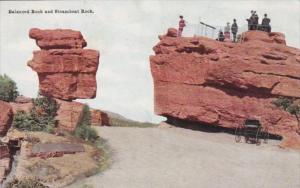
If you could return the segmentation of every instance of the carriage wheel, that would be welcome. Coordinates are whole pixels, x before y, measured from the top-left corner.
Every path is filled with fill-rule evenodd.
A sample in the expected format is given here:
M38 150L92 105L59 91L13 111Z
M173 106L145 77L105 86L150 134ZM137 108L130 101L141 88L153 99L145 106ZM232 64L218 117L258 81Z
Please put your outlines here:
M269 137L269 133L267 132L265 132L264 137L264 143L267 144L268 142Z
M256 145L260 145L261 143L260 138L259 138L261 135L261 128L258 128L256 135Z
M236 127L235 132L235 139L236 143L240 143L241 141L241 137L239 127Z
M245 138L245 143L248 143L249 139L249 136L247 135L245 135L244 140Z

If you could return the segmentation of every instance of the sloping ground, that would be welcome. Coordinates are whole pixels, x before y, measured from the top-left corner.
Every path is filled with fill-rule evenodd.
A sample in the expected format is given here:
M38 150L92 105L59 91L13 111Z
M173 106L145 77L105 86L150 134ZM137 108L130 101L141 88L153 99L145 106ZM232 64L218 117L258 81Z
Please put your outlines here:
M226 187L235 188L281 188L285 187L292 188L300 187L300 153L296 151L281 149L277 147L279 141L272 141L267 144L263 144L260 146L242 143L238 144L234 142L234 136L223 133L208 133L179 128L147 128L97 127L100 136L107 140L113 151L113 163L109 169L100 174L91 177L82 182L76 184L71 187L78 188L85 184L93 186L95 188L121 188L125 187L136 188L175 188L192 188L197 187L222 188Z

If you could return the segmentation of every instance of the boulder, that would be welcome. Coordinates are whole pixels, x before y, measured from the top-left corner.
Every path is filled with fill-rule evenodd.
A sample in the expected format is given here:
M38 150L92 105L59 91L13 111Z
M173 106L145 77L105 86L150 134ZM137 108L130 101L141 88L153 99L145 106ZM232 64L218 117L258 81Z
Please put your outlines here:
M0 118L0 136L5 136L8 130L11 126L13 119L13 113L11 105L8 103L0 100L0 113L1 111Z
M0 159L6 158L10 158L10 153L8 145L5 144L1 145L0 143Z
M2 158L4 159L0 159L0 185L2 184L6 177L9 172L10 172L11 168L11 159L9 158Z
M57 116L55 118L58 122L58 129L60 130L72 132L75 131L77 125L80 119L84 106L84 104L77 102L72 102L56 99L57 102L59 106L59 108L57 112Z
M23 96L18 96L14 102L10 102L10 104L12 108L14 115L18 112L21 111L28 113L30 112L30 111L33 107L33 102L31 98Z
M79 31L75 31L70 29L59 29L51 30L45 29L47 30L42 30L37 28L33 28L29 30L29 37L36 40L36 44L42 49L46 50L51 49L69 49L84 48L87 44L82 35Z
M221 42L204 37L182 37L178 38L163 36L160 41L153 49L156 55L150 56L151 70L154 82L155 104L155 112L160 115L170 118L175 118L229 128L234 128L240 125L247 119L258 119L262 123L263 127L268 128L269 132L283 137L283 143L288 143L284 146L289 146L291 134L293 138L300 137L298 123L295 117L273 105L272 101L276 100L280 96L292 98L300 98L300 54L300 50L285 45L284 35L279 33L267 33L260 31L249 31L243 34L245 38L245 42L241 43L231 43ZM296 145L300 146L300 139L291 139L295 141L290 146L297 149Z
M285 36L283 33L276 32L272 32L270 33L262 31L257 30L255 31L250 31L243 33L244 40L245 42L250 41L256 40L257 41L261 41L269 43L276 43L286 45Z
M88 49L81 49L87 45L79 31L56 29L58 30L46 30L32 29L30 32L30 37L36 39L38 45L43 44L42 50L33 52L33 59L28 62L28 66L38 73L39 81L39 88L41 95L48 96L60 99L67 100L94 98L96 95L97 86L96 79L96 74L98 69L99 59L99 51ZM78 46L79 42L81 45Z
M100 110L95 109L91 109L91 125L96 126L110 126L108 114Z
M6 176L9 172L11 168L11 157L8 145L0 145L0 187L1 185L6 177Z
M14 102L17 103L28 103L32 102L32 99L30 97L26 97L26 96L21 95L17 97Z

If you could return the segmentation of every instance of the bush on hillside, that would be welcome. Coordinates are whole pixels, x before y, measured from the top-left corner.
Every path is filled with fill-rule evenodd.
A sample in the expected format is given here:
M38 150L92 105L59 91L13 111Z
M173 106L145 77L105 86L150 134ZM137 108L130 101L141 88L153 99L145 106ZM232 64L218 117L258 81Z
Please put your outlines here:
M18 90L17 92L17 87L15 82L9 77L6 75L0 75L0 100L7 101L7 102L11 102L15 100L19 94Z
M280 97L271 103L275 104L274 105L288 112L296 117L298 124L299 125L300 125L300 121L299 117L300 113L300 103L295 101L297 100L296 99L292 99L284 97Z
M83 139L87 141L95 142L97 140L98 136L96 130L89 126L85 125L86 126L77 127L74 134L75 136Z
M17 179L13 179L13 180L7 183L5 187L8 188L48 188L48 186L43 185L39 180L35 179L23 179L21 180Z
M54 127L56 126L56 122L55 118L57 111L59 107L55 100L49 97L39 97L33 100L33 106L32 110L28 113L21 111L17 112L17 113L14 117L13 126L21 130L25 131L43 131L51 133L53 133Z
M83 108L82 114L80 118L74 133L75 136L85 140L88 141L94 142L97 140L98 136L96 130L91 127L91 116L90 109L88 105L85 105Z

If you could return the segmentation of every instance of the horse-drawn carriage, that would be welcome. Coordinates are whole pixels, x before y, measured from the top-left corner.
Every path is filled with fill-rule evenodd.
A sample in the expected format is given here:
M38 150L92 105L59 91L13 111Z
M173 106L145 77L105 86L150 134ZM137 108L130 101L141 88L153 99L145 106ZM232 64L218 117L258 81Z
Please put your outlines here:
M255 119L246 119L243 124L235 128L235 141L238 143L242 141L242 136L244 136L246 144L247 143L255 143L258 145L262 144L261 143L261 139L263 139L265 144L266 143L268 142L269 134L267 128L262 127L262 126L259 120Z

